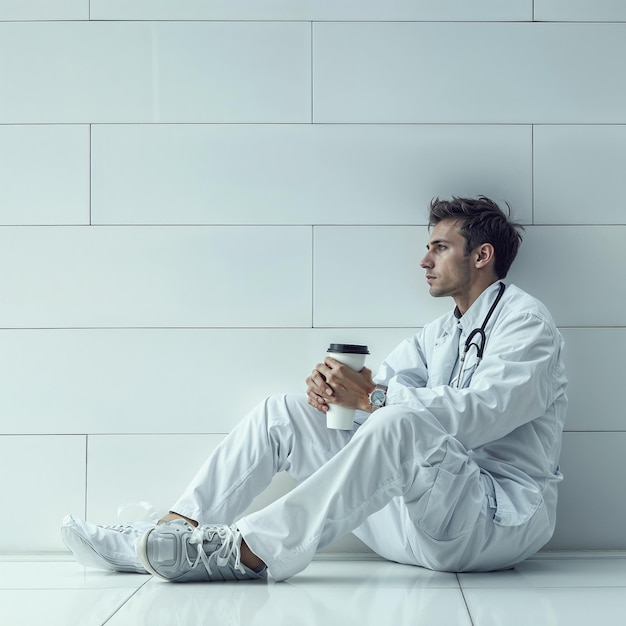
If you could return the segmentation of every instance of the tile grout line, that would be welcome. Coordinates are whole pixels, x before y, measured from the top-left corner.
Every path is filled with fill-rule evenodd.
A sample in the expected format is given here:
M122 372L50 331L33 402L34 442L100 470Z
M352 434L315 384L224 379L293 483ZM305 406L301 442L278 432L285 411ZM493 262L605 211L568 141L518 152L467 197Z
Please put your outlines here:
M311 107L311 112L310 123L314 125L314 23L315 22L311 21L310 30L310 56L311 54L310 63L311 99L310 103Z
M134 590L132 594L123 601L113 612L102 624L101 626L105 626L132 600L135 596L152 578L152 575L148 580Z
M92 213L93 191L92 187L93 171L93 129L93 125L89 123L89 196L88 200L89 204L89 226L92 226Z
M88 500L88 456L89 438L89 434L85 434L85 446L84 461L85 465L84 470L84 479L85 483L84 488L84 519L87 520Z
M530 183L531 187L531 225L536 225L535 222L535 144L535 126L531 124L531 152L530 156L531 164L531 179Z
M311 312L311 329L316 329L315 318L315 233L316 229L315 225L311 225Z
M467 612L470 622L471 626L475 626L469 606L459 577L459 573L454 573L457 580L458 588L460 592Z

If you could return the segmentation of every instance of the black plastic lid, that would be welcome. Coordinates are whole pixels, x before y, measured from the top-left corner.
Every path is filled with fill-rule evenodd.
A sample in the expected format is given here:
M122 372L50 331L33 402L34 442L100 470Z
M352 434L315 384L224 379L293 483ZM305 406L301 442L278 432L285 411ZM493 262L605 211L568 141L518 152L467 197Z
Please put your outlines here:
M369 354L368 346L364 345L345 344L335 343L331 343L327 351L327 352L338 353L368 354Z

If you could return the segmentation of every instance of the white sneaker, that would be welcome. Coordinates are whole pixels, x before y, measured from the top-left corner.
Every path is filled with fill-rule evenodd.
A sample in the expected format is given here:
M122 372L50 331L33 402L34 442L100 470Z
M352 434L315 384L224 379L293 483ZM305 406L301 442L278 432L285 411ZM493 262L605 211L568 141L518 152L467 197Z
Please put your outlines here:
M176 519L165 523L146 532L139 543L138 550L142 563L148 571L169 581L181 582L253 580L267 578L266 568L256 572L245 566L240 559L241 534L235 526L219 525L206 525L195 528L184 520Z
M79 564L90 567L121 572L147 573L136 553L136 549L138 541L146 531L157 526L153 523L141 522L130 524L122 524L110 526L95 525L68 515L63 520L61 530L62 540L71 551Z

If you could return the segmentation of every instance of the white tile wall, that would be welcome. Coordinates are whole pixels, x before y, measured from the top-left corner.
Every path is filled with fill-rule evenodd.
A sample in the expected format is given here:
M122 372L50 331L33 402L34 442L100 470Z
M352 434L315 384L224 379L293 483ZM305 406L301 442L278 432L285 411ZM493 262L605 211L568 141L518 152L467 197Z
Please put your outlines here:
M65 512L88 513L94 520L113 521L116 506L140 498L167 507L204 455L254 403L269 393L302 390L303 380L330 340L370 344L372 368L402 338L451 305L428 297L419 263L426 239L425 206L432 196L485 194L511 203L516 218L527 225L526 239L510 278L546 302L566 336L571 405L564 445L560 515L553 548L624 548L621 500L605 487L607 476L622 476L626 445L620 383L624 346L624 289L626 228L619 184L625 164L626 85L622 79L626 29L625 19L622 2L421 0L218 2L147 0L0 1L0 351L0 468L4 491L3 525L13 511L32 513L0 543L0 551L62 549L57 526ZM178 469L166 475L154 462L168 453ZM263 498L272 499L289 486L278 480Z
M0 228L0 262L14 270L0 275L0 291L4 294L5 304L0 311L0 325L4 327L219 326L311 326L311 229L304 227L215 227L154 227L136 228L98 227L20 228Z
M530 20L532 15L532 0L515 0L505 3L494 0L476 0L470 3L460 0L372 0L366 3L355 0L318 0L314 3L303 0L271 0L260 3L253 0L241 0L234 2L219 0L209 3L197 0L91 0L91 19L206 20L402 20Z
M535 224L626 224L626 215L622 193L623 176L626 169L626 126L616 125L575 126L564 125L560 126L536 126L534 130L534 206Z
M516 262L512 267L509 276L510 280L532 293L548 306L558 325L583 327L590 326L623 327L626 302L626 291L619 286L623 284L623 269L626 265L626 226L593 226L528 227Z
M16 22L0 24L0 58L13 60L0 68L0 123L151 122L310 122L310 25L305 23L206 22Z
M565 478L560 487L556 529L554 537L548 545L549 549L571 549L573 545L580 549L593 549L597 550L624 549L624 528L623 521L626 517L626 501L621 495L619 486L626 471L626 458L624 454L626 443L626 432L620 432L605 432L565 433L561 458L561 468Z
M426 250L425 246L428 236L426 227L400 227L380 226L362 227L346 226L342 227L316 227L314 237L314 325L318 327L364 326L401 327L420 326L449 310L450 301L430 298L425 280L425 271L418 265Z
M97 125L92 128L93 182L92 222L99 224L195 224L214 223L249 224L377 224L384 212L385 223L404 224L426 223L426 205L435 196L482 194L511 202L520 221L532 222L531 128L527 126L323 125L186 125Z
M0 330L0 380L4 381L4 390L0 397L1 432L18 434L37 433L227 433L257 403L270 393L304 392L304 379L323 358L330 342L363 343L370 347L367 365L375 371L384 357L404 338L414 333L413 329L177 329Z
M91 0L91 19L105 19L196 20L400 20L532 20L532 0L513 0L503 3L498 0L475 0L469 3L464 0L370 0L366 3L359 0L319 0L312 2L305 0L268 0L261 2L254 0L214 0L209 3L201 0Z
M87 469L88 498L87 503L87 519L103 523L118 523L118 508L146 501L152 504L158 516L164 515L179 496L205 459L223 439L223 435L214 434L194 435L91 435L88 440ZM116 463L110 462L113 457ZM85 512L79 511L79 516Z
M44 125L0 126L0 224L21 225L44 224L89 224L90 174L89 168L90 150L89 127L85 125L52 126Z
M314 31L314 122L516 123L624 123L626 119L626 85L622 79L622 61L626 56L626 24L448 23L315 23Z
M587 0L534 0L534 19L541 21L626 21L626 6L622 0L595 0L591 3Z
M74 510L84 510L85 496L85 437L60 435L52 436L11 436L5 435L0 437L0 458L2 494L2 505L0 519L0 552L30 552L58 550L62 547L58 530L62 519L68 511L68 507Z
M403 339L417 332L417 328L321 328L313 329L111 329L59 330L0 330L0 347L4 356L0 363L0 379L6 382L0 401L3 434L84 433L226 433L266 394L304 391L304 380L316 362L321 361L329 342L365 343L370 349L367 365L375 371L384 357ZM624 413L620 408L621 396L622 359L626 346L624 328L564 328L570 404L567 425L569 431L625 431ZM225 375L225 367L235 368L230 346L246 346L246 359L236 361L237 376ZM218 383L220 394L213 393Z
M89 4L90 0L0 0L0 20L4 21L17 20L84 20L89 19Z
M599 431L626 431L626 418L623 399L623 363L626 352L626 328L598 328L565 328L561 331L566 342L565 359L569 383L568 387L569 407L566 426L567 431L579 431L578 434Z

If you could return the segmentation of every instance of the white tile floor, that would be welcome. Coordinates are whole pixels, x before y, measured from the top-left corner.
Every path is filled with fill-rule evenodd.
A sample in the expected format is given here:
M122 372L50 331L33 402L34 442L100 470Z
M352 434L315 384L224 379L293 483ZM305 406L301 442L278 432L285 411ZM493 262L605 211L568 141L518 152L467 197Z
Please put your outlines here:
M595 623L609 626L626 624L626 553L600 553L560 554L542 553L510 571L488 574L447 574L371 559L318 558L300 574L283 583L266 582L176 585L141 575L106 573L83 568L64 556L0 556L0 624L14 626L139 626L197 626L207 624L214 626L266 625L279 626L391 625L466 626L580 626Z

